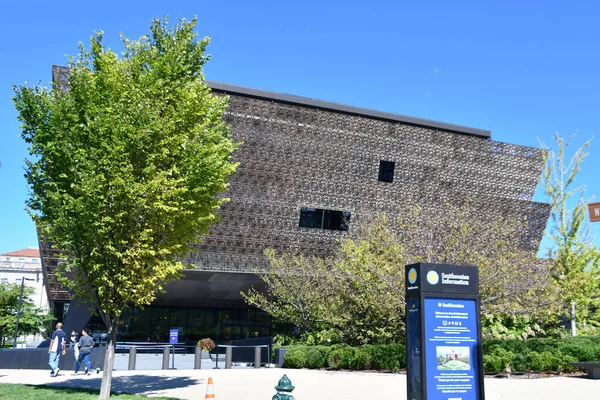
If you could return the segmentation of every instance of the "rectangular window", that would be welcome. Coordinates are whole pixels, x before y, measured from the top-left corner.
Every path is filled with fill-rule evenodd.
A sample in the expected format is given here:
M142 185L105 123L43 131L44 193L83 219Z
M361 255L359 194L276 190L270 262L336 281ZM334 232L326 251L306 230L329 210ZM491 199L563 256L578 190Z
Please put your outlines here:
M393 182L395 163L396 162L389 161L385 161L381 160L380 163L379 172L379 176L378 180L384 182Z
M349 227L349 223L351 215L351 211L344 211L320 209L309 207L301 208L299 226L301 227L332 230L348 231Z

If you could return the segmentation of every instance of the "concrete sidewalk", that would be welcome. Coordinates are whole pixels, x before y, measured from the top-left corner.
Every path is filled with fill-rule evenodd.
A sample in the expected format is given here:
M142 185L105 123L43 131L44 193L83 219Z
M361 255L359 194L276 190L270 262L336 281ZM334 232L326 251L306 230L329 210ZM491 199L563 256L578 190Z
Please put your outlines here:
M274 387L283 374L287 374L296 388L292 394L298 400L328 400L332 399L349 400L382 399L406 399L406 376L402 374L395 374L368 372L348 372L309 370L265 369L240 369L222 370L179 370L115 371L113 377L113 390L152 396L166 396L184 399L202 399L206 390L206 381L209 376L213 377L216 400L270 400L275 393ZM579 377L557 377L538 379L485 379L486 400L585 400L600 399L600 381ZM71 376L71 371L61 371L58 378L50 378L49 371L33 370L0 370L0 383L20 383L24 384L87 388L99 390L102 375L81 376Z

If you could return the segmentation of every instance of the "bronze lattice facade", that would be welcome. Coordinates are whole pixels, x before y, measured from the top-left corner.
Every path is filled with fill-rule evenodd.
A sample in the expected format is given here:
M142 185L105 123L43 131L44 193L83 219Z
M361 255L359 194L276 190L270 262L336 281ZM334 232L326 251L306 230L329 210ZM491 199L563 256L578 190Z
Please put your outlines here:
M268 247L284 252L301 252L317 255L331 255L340 236L354 233L361 222L379 212L398 213L411 203L419 203L435 216L442 204L458 204L469 197L480 210L482 218L505 216L527 219L529 226L515 243L535 250L539 245L550 211L549 205L532 201L544 161L543 150L492 141L488 131L351 107L331 103L211 82L210 86L217 95L227 94L230 98L226 119L230 125L234 140L244 142L233 157L240 163L237 172L232 176L227 196L232 200L221 208L222 220L212 228L211 233L200 240L185 260L191 270L218 273L249 274L254 268L264 266L263 250ZM301 227L302 209L334 213L345 212L350 216L345 225L349 231ZM69 295L56 282L53 275L57 260L42 241L43 258L50 295L53 300L69 300ZM381 167L393 165L393 180L381 179ZM65 68L54 67L54 79L64 81ZM168 293L161 300L169 304Z
M527 217L530 229L523 232L523 237L517 238L518 245L537 249L550 212L549 205L532 202L544 159L542 150L489 140L489 132L465 128L413 119L403 122L406 117L389 115L364 115L370 111L281 95L274 100L277 94L213 83L213 91L231 96L226 119L231 126L234 139L244 143L234 157L240 164L227 195L232 200L221 209L222 220L187 258L189 264L203 270L244 271L263 264L262 250L271 247L283 252L301 252L318 255L331 254L339 237L348 233L342 231L299 227L301 209L307 207L350 212L349 233L358 229L361 220L371 218L376 212L399 213L410 203L418 203L434 216L444 204L457 204L469 198L473 205L481 209L482 218L501 216L518 218ZM378 180L381 161L394 162L393 182Z

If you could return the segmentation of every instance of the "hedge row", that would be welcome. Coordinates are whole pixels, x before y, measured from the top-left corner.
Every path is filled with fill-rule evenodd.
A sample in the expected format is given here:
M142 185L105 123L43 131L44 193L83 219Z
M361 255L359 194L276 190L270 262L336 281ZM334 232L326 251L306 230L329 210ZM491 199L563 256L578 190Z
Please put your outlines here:
M581 338L557 339L497 340L486 340L483 344L484 353L483 364L486 373L503 372L554 371L556 372L571 371L578 368L570 367L569 362L600 360L600 337L579 337ZM285 358L284 368L306 368L317 369L321 368L363 370L373 369L394 371L405 368L406 358L405 346L401 343L391 345L367 345L359 347L352 347L345 345L323 346L307 346L303 345L289 346Z
M509 371L516 372L539 371L552 371L557 372L578 370L568 364L572 362L600 360L600 337L582 337L578 338L558 339L503 340L488 340L483 342L484 354L483 358L484 370L488 372L500 372Z
M367 345L359 347L352 347L345 345L323 346L296 346L288 347L288 351L284 357L285 360L284 367L289 368L309 368L314 369L325 368L338 369L367 370L371 369L396 371L401 368L405 368L405 349L404 345L396 344L391 345Z
M552 371L559 372L576 370L577 368L571 367L568 363L579 361L571 355L564 355L559 352L553 352L545 351L541 353L534 351L523 353L516 353L499 348L493 350L491 354L484 354L483 359L484 370L486 373L501 372L516 372L539 371Z

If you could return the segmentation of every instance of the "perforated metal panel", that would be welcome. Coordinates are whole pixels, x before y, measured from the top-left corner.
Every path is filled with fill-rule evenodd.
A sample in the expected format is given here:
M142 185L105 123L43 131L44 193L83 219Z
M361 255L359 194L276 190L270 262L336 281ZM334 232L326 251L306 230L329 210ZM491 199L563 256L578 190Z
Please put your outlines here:
M442 222L449 217L445 204L461 204L468 198L476 212L472 217L481 221L503 217L527 220L530 229L524 229L521 236L514 238L516 246L532 249L538 248L550 211L550 205L531 202L543 165L543 150L492 141L472 133L473 128L465 128L464 135L450 125L447 131L439 128L445 124L436 123L434 127L411 124L411 120L377 118L285 101L254 96L246 90L235 91L225 84L230 100L225 118L231 126L234 140L244 142L233 158L241 164L231 179L230 190L225 195L232 200L221 208L222 220L212 228L211 233L200 240L184 261L192 268L211 271L233 271L246 272L265 265L263 250L268 247L283 252L302 252L319 256L331 255L340 236L355 233L361 221L371 218L378 212L397 213L406 212L411 204L420 204L431 217ZM310 207L351 212L350 231L345 232L298 227L301 207ZM49 285L53 299L65 299L69 295L52 279L56 261L51 251L42 247ZM395 161L394 179L392 183L378 181L380 160ZM66 67L54 67L53 72L54 81L65 82ZM214 85L217 92L224 92L223 85Z
M515 238L515 245L535 249L538 245L549 214L549 205L531 202L543 164L543 152L537 149L497 142L476 137L395 122L391 122L237 95L230 92L230 103L226 119L231 124L234 140L244 142L234 158L241 163L232 179L229 194L231 201L221 209L222 220L185 261L201 269L229 271L245 271L264 264L262 253L264 248L270 247L282 252L301 252L317 255L331 255L342 232L304 228L298 226L300 209L307 206L327 209L351 211L350 234L355 232L361 220L370 218L377 212L400 213L411 204L419 203L432 218L453 218L446 214L445 204L460 204L469 199L473 208L481 210L481 219L492 219L502 216L521 220L526 216L530 229L522 232L524 236ZM395 161L394 181L390 183L378 181L380 160Z

